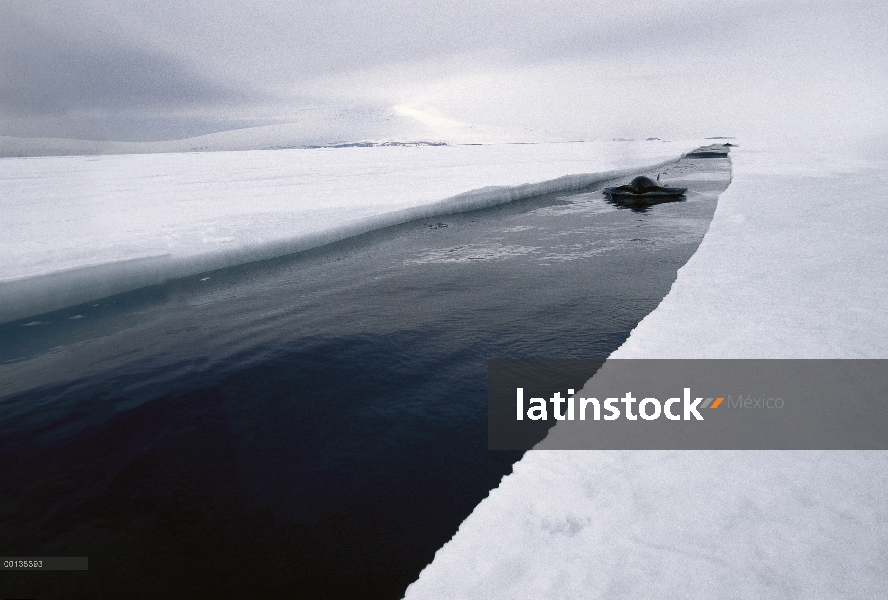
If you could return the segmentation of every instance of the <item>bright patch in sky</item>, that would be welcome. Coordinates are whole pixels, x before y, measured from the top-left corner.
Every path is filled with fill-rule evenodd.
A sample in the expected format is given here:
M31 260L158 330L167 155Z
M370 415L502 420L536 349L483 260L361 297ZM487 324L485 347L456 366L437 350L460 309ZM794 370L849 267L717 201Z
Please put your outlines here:
M458 121L453 120L435 113L435 111L427 108L421 109L419 104L409 104L403 104L395 105L393 109L396 115L412 118L429 127L431 131L446 137L448 133L464 129L467 125Z

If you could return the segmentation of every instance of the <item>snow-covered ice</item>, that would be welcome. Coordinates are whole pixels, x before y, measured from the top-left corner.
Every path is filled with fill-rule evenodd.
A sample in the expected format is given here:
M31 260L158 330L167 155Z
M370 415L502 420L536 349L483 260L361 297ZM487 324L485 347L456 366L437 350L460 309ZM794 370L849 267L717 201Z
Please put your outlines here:
M583 598L646 598L669 599L706 598L871 598L886 597L886 505L884 483L888 469L883 453L817 452L617 452L541 451L528 453L496 490L482 502L406 593L406 598L490 599Z
M498 204L540 193L570 190L677 158L700 142L591 142L569 143L271 150L228 152L0 159L0 322L17 319L179 277L307 249L392 224Z
M427 598L888 598L888 452L697 452L565 451L530 451L473 512L406 593L407 600ZM708 233L660 306L640 323L613 358L881 358L888 356L888 279L884 265L888 244L884 231L888 162L800 148L779 150L745 144L732 152L734 181L721 197Z
M808 153L799 148L773 152L741 147L732 152L734 179L720 198L713 220L700 248L681 271L669 294L655 311L643 320L613 358L888 358L888 239L885 234L885 213L888 208L888 162L823 151Z

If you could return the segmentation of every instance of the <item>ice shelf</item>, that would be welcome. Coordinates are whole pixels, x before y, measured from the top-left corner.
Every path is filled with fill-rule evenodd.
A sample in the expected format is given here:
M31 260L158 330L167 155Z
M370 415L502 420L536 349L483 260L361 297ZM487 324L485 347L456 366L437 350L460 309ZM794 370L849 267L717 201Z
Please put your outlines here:
M694 142L590 142L571 143L307 149L167 154L23 158L0 158L0 322L23 318L175 278L305 250L379 228L417 219L481 208L543 193L577 190L601 180L633 173L675 159L698 144Z

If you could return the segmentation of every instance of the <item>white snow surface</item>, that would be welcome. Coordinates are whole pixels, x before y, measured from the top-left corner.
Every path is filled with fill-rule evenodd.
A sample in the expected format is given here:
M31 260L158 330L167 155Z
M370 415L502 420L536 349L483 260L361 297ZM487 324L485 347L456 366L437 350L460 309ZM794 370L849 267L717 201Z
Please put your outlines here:
M0 322L14 320L171 279L299 251L393 224L490 206L541 193L578 189L604 179L632 173L673 160L700 143L696 142L604 142L267 150L227 152L23 158L0 159Z
M802 148L773 151L741 147L732 151L733 181L720 197L716 213L701 246L681 271L670 292L657 309L647 316L613 358L888 358L888 239L885 222L888 205L888 160L865 159L836 151L806 151Z
M406 599L668 598L888 598L888 452L688 451L581 451L531 450L474 511L406 593ZM732 151L734 181L721 197L708 233L660 306L639 324L614 358L888 358L888 271L884 266L888 243L884 231L888 162L802 148L775 150L744 145Z

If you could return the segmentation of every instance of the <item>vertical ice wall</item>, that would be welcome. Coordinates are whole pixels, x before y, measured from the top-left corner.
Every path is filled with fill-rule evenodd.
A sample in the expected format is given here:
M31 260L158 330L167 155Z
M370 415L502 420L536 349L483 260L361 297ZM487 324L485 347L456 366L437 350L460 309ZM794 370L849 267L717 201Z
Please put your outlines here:
M531 451L473 513L406 593L409 598L888 598L888 456L883 452L637 452ZM888 180L888 163L853 159L837 153L740 147L732 153L735 180L721 198L710 230L658 309L645 318L614 356L625 358L888 358L888 279L884 265L888 242L882 232Z

